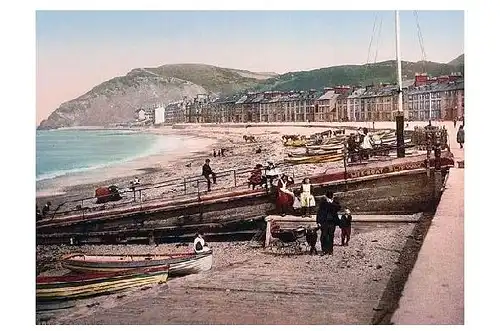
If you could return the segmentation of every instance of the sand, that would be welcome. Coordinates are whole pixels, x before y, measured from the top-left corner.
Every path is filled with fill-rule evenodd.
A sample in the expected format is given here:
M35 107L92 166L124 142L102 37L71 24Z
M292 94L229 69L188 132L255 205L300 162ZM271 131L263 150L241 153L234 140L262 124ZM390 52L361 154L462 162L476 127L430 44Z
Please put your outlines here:
M415 224L364 225L354 224L350 245L346 247L338 246L340 231L336 233L334 252L331 256L309 255L283 256L268 254L264 248L253 248L246 242L217 242L209 243L214 252L214 265L210 271L199 274L170 279L166 285L156 285L146 289L133 289L117 294L76 301L75 307L53 314L37 314L37 323L62 324L271 324L370 324L379 312L389 307L389 296L381 301L387 288L387 284L401 265L400 254L405 249L408 238L413 237ZM95 246L89 245L78 247L58 246L59 254L68 253L76 250L91 253L156 253L192 250L192 243L187 246L163 244L158 246L136 245L124 246ZM54 269L43 274L59 274L65 271L54 261ZM38 254L42 255L51 247L37 249ZM300 294L311 290L311 286L318 289L309 295ZM196 307L196 314L192 314L190 307ZM201 306L199 300L205 301Z

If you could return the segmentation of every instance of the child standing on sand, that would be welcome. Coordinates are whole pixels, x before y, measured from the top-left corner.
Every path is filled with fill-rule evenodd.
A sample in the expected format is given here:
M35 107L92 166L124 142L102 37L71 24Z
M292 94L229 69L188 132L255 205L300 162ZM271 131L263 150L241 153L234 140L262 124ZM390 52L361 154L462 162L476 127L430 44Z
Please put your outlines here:
M348 246L349 241L349 239L350 241L352 216L349 209L346 208L343 212L341 217L340 218L341 238L341 245L344 246Z
M305 178L302 185L302 191L300 196L300 200L302 209L302 217L309 217L310 215L310 208L315 206L315 201L314 197L311 193L311 187L310 180L309 178Z

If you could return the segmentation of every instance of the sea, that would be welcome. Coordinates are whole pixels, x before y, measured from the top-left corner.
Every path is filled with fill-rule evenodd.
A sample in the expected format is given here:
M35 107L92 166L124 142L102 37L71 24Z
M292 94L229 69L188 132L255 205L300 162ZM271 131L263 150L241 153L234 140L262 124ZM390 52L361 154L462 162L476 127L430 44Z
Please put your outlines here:
M41 130L36 132L36 182L73 173L91 170L125 162L142 157L176 149L182 144L182 137L157 135L127 130L53 130L45 131Z

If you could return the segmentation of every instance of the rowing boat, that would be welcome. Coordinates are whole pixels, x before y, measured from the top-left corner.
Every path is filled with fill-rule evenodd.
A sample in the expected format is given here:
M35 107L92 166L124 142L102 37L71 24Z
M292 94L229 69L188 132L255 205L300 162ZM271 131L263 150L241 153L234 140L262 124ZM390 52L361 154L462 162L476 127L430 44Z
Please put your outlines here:
M158 266L147 268L138 268L118 272L104 273L91 273L71 275L42 277L40 275L36 280L36 297L37 301L48 301L77 299L94 296L113 293L125 290L134 287L142 286L166 282L168 277L169 269L168 265L163 264Z
M210 270L213 263L213 258L212 251L210 250L205 252L197 253L166 254L154 255L150 254L136 255L88 255L79 253L67 255L63 257L61 263L63 267L76 272L97 272L102 273L119 272L139 268L154 267L168 264L170 267L169 276L180 276Z
M289 147L301 147L306 146L307 142L307 140L303 140L302 139L298 140L292 140L283 142L283 145Z
M315 145L307 146L307 149L310 150L340 150L344 148L344 144L342 143L334 143L336 144L331 144Z
M306 156L288 157L284 159L285 164L286 163L294 164L317 163L332 162L339 161L344 159L344 155L343 153L337 154L329 153L331 154L320 155Z

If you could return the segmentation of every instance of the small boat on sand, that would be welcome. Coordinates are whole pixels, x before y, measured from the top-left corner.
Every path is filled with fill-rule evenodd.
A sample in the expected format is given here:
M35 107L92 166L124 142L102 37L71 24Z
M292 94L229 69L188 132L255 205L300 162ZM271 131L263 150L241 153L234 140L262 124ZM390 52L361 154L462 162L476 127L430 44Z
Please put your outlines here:
M36 298L39 302L77 299L94 296L113 293L125 290L134 287L142 286L166 282L168 277L169 269L168 265L163 264L155 267L133 269L124 271L108 273L93 273L58 276L52 276L44 277L40 276L36 278Z
M212 250L207 251L198 253L165 254L157 255L150 254L138 255L87 255L79 253L64 256L61 261L62 266L72 271L85 273L90 272L108 273L113 272L120 272L140 268L154 267L164 265L170 265L169 276L178 276L196 273L210 270L213 263L213 259Z
M317 163L332 162L339 161L344 159L344 154L330 153L328 154L320 155L308 156L304 156L290 157L284 158L284 163L294 164Z

